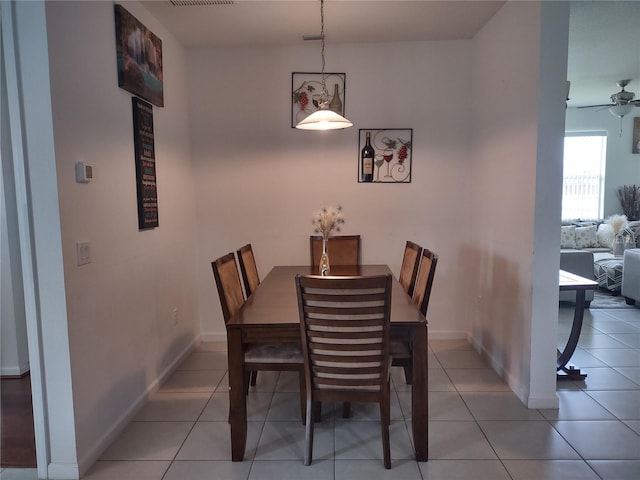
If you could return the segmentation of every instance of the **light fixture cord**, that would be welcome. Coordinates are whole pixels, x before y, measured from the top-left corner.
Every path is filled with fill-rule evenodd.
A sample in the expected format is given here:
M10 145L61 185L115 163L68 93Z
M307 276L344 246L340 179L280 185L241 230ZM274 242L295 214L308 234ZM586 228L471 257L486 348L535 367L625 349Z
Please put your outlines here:
M325 48L324 25L324 0L320 0L321 2L321 7L320 11L321 15L321 48L322 70L321 68L322 76L322 89L321 98L326 101L328 101L328 92L326 88L325 65Z
M619 137L622 137L623 129L623 117L620 117L620 126Z

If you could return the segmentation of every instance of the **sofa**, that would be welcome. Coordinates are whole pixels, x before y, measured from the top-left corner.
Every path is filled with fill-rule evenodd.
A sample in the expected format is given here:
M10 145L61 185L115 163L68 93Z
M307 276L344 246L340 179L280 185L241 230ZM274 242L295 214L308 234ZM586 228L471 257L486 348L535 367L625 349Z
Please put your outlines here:
M577 220L563 223L561 227L561 242L560 269L567 271L586 278L597 280L601 288L605 289L614 294L620 294L623 272L623 262L621 256L615 256L612 249L614 236L611 226L602 221L584 221ZM626 247L635 246L640 248L640 221L628 222L627 233L627 239L632 240L635 245L625 245ZM560 301L575 302L575 291L560 292ZM594 291L586 291L587 306L593 299Z
M593 278L593 252L574 249L561 249L560 262L560 269L589 279ZM576 291L560 291L559 296L559 301L575 302ZM593 290L587 290L585 293L586 306L588 306L593 299L594 294Z
M633 305L640 301L640 248L628 249L624 251L623 262L622 287L622 294L625 298L627 304Z

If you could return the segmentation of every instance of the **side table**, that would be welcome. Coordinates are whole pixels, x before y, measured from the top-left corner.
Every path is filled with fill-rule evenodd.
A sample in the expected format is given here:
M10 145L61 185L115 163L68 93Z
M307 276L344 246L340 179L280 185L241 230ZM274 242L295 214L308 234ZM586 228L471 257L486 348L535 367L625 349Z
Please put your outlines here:
M576 292L576 299L572 326L569 338L563 351L558 350L557 355L557 379L584 380L588 375L568 363L576 349L581 331L585 306L585 292L588 290L595 290L598 286L598 282L561 270L559 272L559 287L560 291L572 290Z

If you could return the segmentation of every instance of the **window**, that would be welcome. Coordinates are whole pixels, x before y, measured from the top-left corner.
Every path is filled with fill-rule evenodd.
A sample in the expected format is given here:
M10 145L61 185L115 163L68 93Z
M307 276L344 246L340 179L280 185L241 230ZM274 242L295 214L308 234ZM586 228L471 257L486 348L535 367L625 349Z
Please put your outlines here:
M575 133L565 135L564 151L562 214L562 220L578 219L598 219L603 217L604 189L604 177L606 158L606 133Z

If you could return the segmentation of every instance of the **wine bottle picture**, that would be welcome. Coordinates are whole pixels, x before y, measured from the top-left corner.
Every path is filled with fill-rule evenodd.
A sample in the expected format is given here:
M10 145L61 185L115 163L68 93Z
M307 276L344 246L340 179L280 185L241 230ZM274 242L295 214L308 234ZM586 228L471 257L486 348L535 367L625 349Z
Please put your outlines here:
M339 95L339 85L336 83L334 86L334 93L331 101L329 105L329 108L336 113L340 115L343 115L343 105Z
M373 182L374 176L373 170L374 166L375 151L371 144L371 135L368 130L366 133L366 142L361 152L361 182Z

